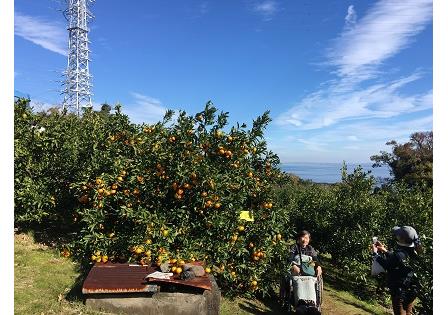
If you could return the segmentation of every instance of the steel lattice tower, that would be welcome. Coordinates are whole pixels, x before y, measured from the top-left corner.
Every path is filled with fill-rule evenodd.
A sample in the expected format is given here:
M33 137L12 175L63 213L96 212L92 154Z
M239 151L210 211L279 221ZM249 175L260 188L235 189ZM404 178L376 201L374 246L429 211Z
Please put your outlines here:
M92 102L91 98L92 94L91 89L92 85L91 81L92 77L89 72L89 48L88 31L89 33L88 23L93 17L89 9L90 4L96 0L66 0L68 7L63 13L68 22L69 41L68 46L68 61L67 68L64 72L65 78L62 93L64 94L63 109L74 111L79 115L82 107L92 107Z

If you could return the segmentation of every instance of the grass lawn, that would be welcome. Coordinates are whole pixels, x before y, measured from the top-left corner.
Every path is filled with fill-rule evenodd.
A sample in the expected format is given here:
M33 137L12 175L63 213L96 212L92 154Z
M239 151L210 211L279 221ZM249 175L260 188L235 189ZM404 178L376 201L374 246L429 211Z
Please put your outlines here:
M103 315L111 313L100 312L90 309L83 304L82 296L80 290L83 280L77 270L77 265L70 260L60 256L58 252L44 245L35 242L31 234L16 234L15 238L14 259L14 276L15 280L14 295L14 314L82 314ZM372 314L392 314L380 306L375 306L361 301L347 292L335 290L326 284L324 294L323 314L339 315ZM221 302L221 314L228 315L251 314L282 314L278 305L275 301L250 300L241 298L231 300L224 297Z

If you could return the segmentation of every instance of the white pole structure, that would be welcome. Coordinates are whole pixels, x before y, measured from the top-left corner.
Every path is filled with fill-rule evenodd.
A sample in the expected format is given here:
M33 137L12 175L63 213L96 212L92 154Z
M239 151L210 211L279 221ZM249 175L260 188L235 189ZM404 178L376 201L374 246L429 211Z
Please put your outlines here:
M88 23L93 17L89 9L90 4L96 0L66 0L68 7L63 13L68 22L69 41L68 44L68 59L67 68L64 72L65 78L63 85L62 95L64 93L63 109L69 111L74 111L79 115L82 107L92 107L91 92L92 85L91 81L92 77L89 72L89 54Z

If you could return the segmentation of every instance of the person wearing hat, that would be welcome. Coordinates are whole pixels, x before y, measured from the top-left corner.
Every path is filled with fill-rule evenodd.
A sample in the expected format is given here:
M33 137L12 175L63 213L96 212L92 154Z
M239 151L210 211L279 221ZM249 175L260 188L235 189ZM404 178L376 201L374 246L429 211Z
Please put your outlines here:
M388 251L384 244L378 241L372 245L372 250L374 258L387 272L387 285L390 290L394 315L411 315L414 302L417 296L417 282L415 274L409 263L417 257L417 253L421 253L422 249L421 244L416 230L410 226L395 226L392 231L396 241L396 249Z

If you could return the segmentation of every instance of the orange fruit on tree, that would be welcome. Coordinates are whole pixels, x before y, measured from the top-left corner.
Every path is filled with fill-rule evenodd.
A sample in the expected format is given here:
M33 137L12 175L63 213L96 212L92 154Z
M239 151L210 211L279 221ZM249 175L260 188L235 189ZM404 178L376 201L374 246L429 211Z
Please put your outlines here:
M179 274L183 271L181 267L177 267L175 273L178 274Z
M137 254L141 254L143 251L144 250L140 247L137 247L134 252Z
M211 200L207 200L205 204L205 205L207 208L212 206L212 201Z

